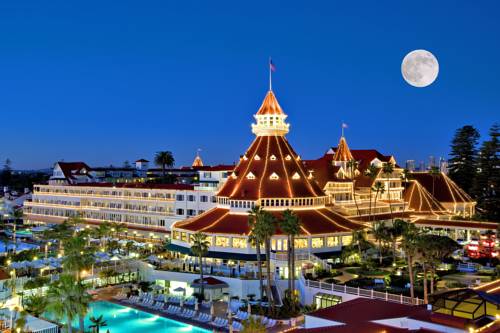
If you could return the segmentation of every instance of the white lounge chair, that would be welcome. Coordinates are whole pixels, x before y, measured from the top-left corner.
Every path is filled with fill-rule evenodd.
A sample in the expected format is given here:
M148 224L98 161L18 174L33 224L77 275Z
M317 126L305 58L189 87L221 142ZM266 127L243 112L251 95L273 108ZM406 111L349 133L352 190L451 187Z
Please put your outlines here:
M266 328L271 328L275 326L276 326L277 322L277 321L273 319L269 319L266 325Z

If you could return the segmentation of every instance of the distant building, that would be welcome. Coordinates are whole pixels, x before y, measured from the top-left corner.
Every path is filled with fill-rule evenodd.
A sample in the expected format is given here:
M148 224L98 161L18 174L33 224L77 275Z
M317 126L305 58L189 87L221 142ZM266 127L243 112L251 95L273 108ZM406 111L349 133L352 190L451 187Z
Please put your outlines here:
M414 171L415 171L415 160L407 160L406 163L406 169L411 172Z
M418 171L425 171L426 169L425 163L424 161L420 161Z
M436 164L436 160L435 156L431 156L433 155L429 156L429 160L428 169L430 169L437 166Z

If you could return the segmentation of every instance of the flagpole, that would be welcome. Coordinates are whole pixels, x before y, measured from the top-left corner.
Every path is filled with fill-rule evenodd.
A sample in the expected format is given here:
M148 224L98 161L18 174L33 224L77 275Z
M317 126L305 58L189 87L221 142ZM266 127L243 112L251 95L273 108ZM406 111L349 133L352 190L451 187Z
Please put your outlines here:
M342 135L340 136L344 137L344 124L342 121L341 130Z
M269 65L268 63L269 67L269 90L272 91L272 74L271 61L272 61L270 56L269 61Z

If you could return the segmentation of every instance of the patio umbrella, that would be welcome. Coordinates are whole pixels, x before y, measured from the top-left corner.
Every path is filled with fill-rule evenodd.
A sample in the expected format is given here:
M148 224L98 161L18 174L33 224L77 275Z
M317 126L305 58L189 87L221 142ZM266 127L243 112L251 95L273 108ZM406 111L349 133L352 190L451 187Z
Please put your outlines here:
M180 299L180 307L182 308L184 305L184 299L182 296Z
M181 287L178 287L173 290L175 292L185 292L186 290L185 289Z
M196 312L199 311L199 305L198 300L196 300L194 309Z
M211 305L210 312L211 316L214 316L215 314L215 310L213 302Z
M250 316L251 313L251 305L249 301L248 300L247 307L247 311Z

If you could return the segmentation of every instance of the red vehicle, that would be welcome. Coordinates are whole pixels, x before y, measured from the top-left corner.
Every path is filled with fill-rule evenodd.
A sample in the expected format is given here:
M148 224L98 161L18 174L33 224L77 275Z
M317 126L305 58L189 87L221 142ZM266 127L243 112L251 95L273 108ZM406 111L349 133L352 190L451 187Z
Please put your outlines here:
M474 238L467 246L467 251L468 257L476 259L481 258L495 258L498 256L498 252L496 249L496 234L485 234L480 236L479 240Z

